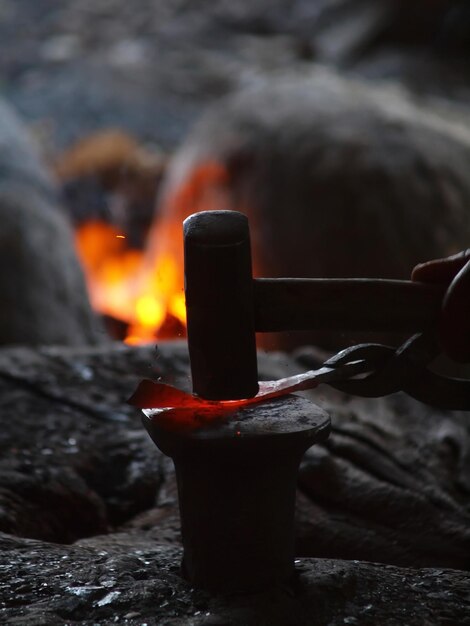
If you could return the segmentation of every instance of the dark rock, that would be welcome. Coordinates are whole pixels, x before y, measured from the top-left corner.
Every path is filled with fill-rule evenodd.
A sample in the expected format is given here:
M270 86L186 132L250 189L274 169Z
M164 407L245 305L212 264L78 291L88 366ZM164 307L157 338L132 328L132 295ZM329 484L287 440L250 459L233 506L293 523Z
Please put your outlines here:
M342 78L326 71L315 71L308 77L265 82L226 99L207 113L173 160L168 175L166 193L160 204L168 219L182 219L193 211L225 207L248 213L251 223L255 271L264 276L408 278L412 267L418 262L448 254L467 246L470 238L467 211L470 200L470 187L467 174L470 163L470 136L463 123L443 119L431 110L417 108L405 94L395 89L376 88ZM313 342L316 336L302 337L299 343ZM219 170L218 176L203 174L211 168ZM148 253L157 247L155 240Z
M153 506L162 478L159 458L141 426L139 416L124 403L141 377L148 374L150 355L148 350L141 351L136 366L132 351L119 346L112 348L68 352L65 348L36 351L25 349L4 350L0 357L1 415L4 426L0 438L1 459L0 463L1 505L0 529L17 535L67 543L79 537L100 533Z
M334 416L331 436L324 446L313 447L304 458L299 477L299 486L303 495L299 501L298 554L370 560L410 566L448 566L466 569L470 568L470 509L467 502L470 489L470 428L467 414L463 412L442 412L418 403L403 395L378 400L346 398L329 391L323 405L330 407Z
M334 430L327 445L314 447L305 458L299 478L297 533L298 555L326 557L319 559L299 558L295 585L251 596L208 596L189 587L180 576L181 554L175 480L171 462L161 456L142 429L139 412L124 403L142 377L161 378L188 388L188 357L185 343L167 342L155 353L153 348L129 348L118 345L95 348L1 349L0 354L0 501L2 512L0 519L0 622L22 625L82 623L167 624L270 624L361 624L408 625L469 623L468 573L443 567L468 568L470 515L469 426L464 414L439 412L398 395L382 401L354 400L323 387L311 397L330 411ZM261 376L271 378L296 373L299 365L285 354L260 355ZM401 564L401 568L367 561Z
M91 0L76 2L72 0L26 0L20 3L8 2L0 24L1 57L0 68L4 93L25 117L41 126L53 149L62 148L96 129L114 127L124 128L141 139L151 139L167 149L177 146L206 105L223 95L266 76L281 72L304 73L314 61L340 66L346 70L380 78L392 77L406 82L416 91L439 93L468 102L468 69L465 65L468 19L464 1L441 0L408 2L404 0L294 0L261 0L232 3L222 0L193 3L141 0L137 8L121 0L101 4ZM27 36L17 37L27 23ZM398 57L402 62L391 64L389 59ZM449 47L458 54L446 56Z
M428 110L418 110L407 97L397 91L373 88L319 70L308 78L267 83L227 99L206 115L176 157L169 174L166 204L180 212L180 217L204 207L204 194L209 196L211 184L222 192L218 203L250 214L254 241L255 267L272 275L315 277L355 276L408 277L413 264L465 247L470 237L467 216L470 193L467 174L470 160L470 134L455 122L446 122ZM172 199L202 165L215 161L228 171L226 180L208 181L190 201L176 206Z
M300 625L339 626L345 624L371 624L419 626L427 622L434 625L469 624L470 601L468 592L469 574L454 570L432 569L414 570L363 562L299 559L296 563L297 578L293 586L258 594L227 596L214 596L192 589L179 575L180 549L171 546L148 542L144 545L140 537L117 538L112 546L108 541L102 548L98 537L93 546L62 546L0 535L0 545L3 555L0 567L1 618L3 622L20 626L46 624L67 624L71 622L85 625L118 623L134 625L190 625L277 626Z
M90 307L82 273L75 254L71 228L57 206L57 194L53 183L37 156L33 143L17 118L4 104L0 102L0 220L2 225L0 233L0 292L2 296L2 306L0 312L0 344L64 344L77 345L102 341L104 336Z
M138 144L133 137L118 131L106 131L84 138L63 154L55 164L55 170L62 183L62 193L63 201L75 226L79 226L89 221L109 222L122 232L126 232L126 244L132 248L142 248L153 217L156 193L165 167L164 155L149 150Z

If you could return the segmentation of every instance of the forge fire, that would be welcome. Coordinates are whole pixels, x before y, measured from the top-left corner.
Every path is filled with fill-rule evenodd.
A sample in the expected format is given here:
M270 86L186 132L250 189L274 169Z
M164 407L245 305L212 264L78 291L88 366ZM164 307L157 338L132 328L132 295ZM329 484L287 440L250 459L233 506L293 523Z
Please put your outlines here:
M227 191L228 175L226 168L221 164L209 161L197 167L161 204L158 214L151 222L140 247L131 246L126 228L92 218L77 225L75 232L76 247L83 266L92 304L95 310L101 314L125 323L124 341L129 344L144 343L158 339L172 339L186 336L186 315L184 295L183 256L183 240L181 223L185 217L195 210L208 210L232 204ZM89 161L100 161L94 166L97 171L110 169L107 163L112 158L105 152L106 158L103 164L102 142L111 143L114 155L116 138L113 132L98 140L91 140L71 151L72 157L66 154L62 160L68 166L59 168L61 175L73 176L81 171L83 156ZM154 212L153 195L150 196L149 214ZM135 151L134 143L127 141L125 154L128 160L129 142ZM119 169L124 167L125 160L122 155L119 161ZM124 139L119 135L119 148Z
M76 232L76 242L78 253L83 265L92 304L96 311L126 323L127 328L124 340L130 344L143 343L157 339L175 338L185 336L185 328L186 318L180 253L163 252L157 255L151 268L145 264L145 255L143 251L127 248L126 236L114 227L103 222L91 222L80 226ZM178 242L173 246L177 250Z

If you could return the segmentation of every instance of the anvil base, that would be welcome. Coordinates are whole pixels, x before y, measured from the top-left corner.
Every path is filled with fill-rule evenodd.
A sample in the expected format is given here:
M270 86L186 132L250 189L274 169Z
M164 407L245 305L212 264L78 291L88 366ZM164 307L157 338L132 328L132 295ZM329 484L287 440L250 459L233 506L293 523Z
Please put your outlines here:
M183 575L196 587L215 592L244 592L264 589L290 580L294 569L294 517L296 480L301 457L310 446L327 438L330 426L329 417L322 409L302 397L292 395L244 408L207 426L184 432L174 430L144 416L144 425L158 448L174 460L177 479L184 554L182 567Z

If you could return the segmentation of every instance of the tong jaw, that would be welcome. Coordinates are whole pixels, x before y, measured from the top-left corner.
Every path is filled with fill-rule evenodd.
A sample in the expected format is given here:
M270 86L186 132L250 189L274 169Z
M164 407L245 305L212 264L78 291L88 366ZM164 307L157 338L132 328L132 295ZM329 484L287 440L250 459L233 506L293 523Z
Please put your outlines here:
M352 379L329 383L333 387L348 394L366 397L379 397L402 391L422 402L441 409L454 410L470 410L470 381L466 380L443 376L432 371L429 366L441 352L434 332L428 331L414 335L397 349L381 344L362 344L345 349L327 361L324 365L340 368L346 364L361 359L370 365L371 373L362 379Z

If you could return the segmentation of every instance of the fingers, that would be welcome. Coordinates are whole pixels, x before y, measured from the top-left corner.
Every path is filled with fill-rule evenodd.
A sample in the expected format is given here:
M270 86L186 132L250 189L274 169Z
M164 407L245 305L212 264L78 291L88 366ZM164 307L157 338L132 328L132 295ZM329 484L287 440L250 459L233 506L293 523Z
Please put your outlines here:
M418 265L413 269L411 277L412 281L432 283L449 284L457 273L463 268L470 259L470 248L457 254L446 258L429 261Z
M444 353L456 362L470 362L470 248L454 255L443 259L433 260L416 266L413 270L411 278L415 281L449 285L442 304L442 308L437 330L440 344Z
M467 259L467 263L463 266L452 281L444 297L438 329L440 343L444 352L454 360L458 362L470 362L470 260Z

